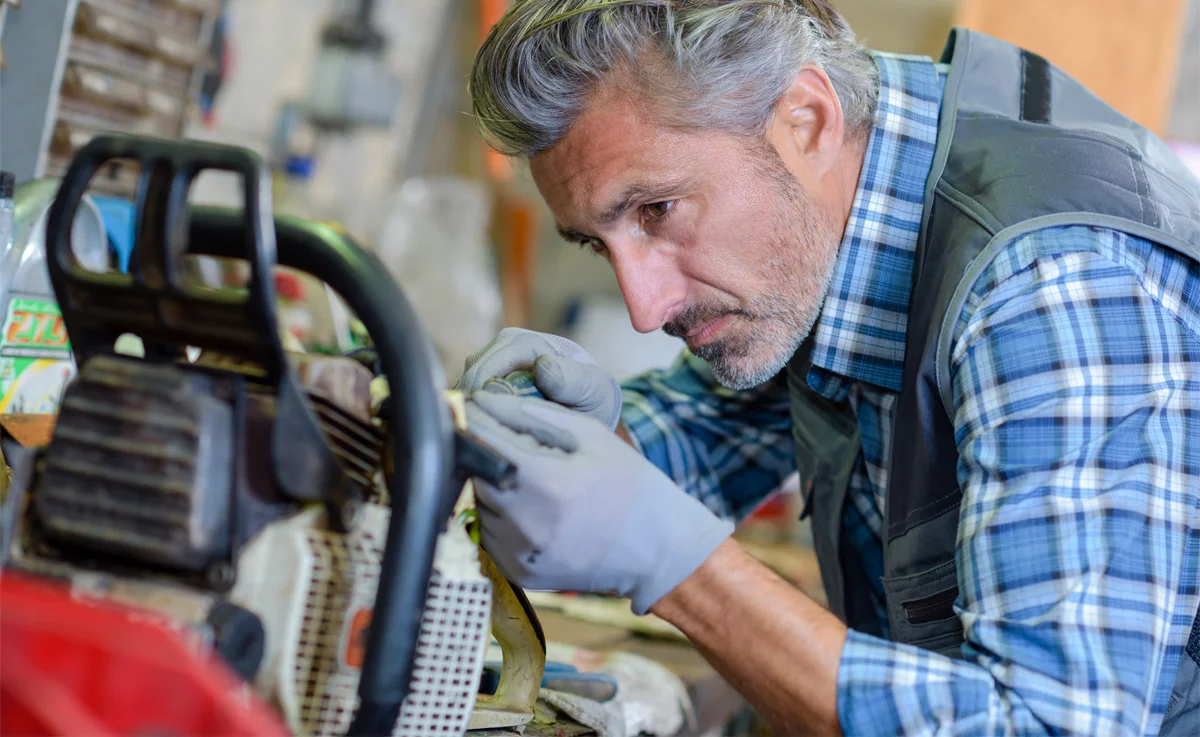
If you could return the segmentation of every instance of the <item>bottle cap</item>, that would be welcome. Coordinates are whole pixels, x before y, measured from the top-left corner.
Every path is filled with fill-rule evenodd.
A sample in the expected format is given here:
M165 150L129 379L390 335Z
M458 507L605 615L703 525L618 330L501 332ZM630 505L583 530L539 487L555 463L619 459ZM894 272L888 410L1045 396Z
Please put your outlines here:
M285 161L284 170L289 177L303 179L307 179L311 177L315 168L315 162L312 156L289 155Z
M15 175L7 171L0 171L0 199L12 199L14 195L15 183Z

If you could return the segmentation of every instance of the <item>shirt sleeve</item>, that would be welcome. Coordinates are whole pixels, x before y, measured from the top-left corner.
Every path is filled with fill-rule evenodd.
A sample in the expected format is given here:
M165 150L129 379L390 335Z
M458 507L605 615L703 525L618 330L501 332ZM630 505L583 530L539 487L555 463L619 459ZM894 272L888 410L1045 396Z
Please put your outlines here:
M1069 232L1042 236L1046 254L979 294L952 352L951 367L962 498L957 553L960 594L955 607L966 634L962 661L851 631L843 650L839 674L839 714L845 734L1028 734L1133 735L1157 734L1198 602L1195 581L1200 547L1199 442L1194 409L1200 399L1191 366L1200 356L1200 345L1180 319L1161 304L1161 288L1143 285L1142 274L1103 255L1103 249L1082 253ZM1125 239L1109 231L1091 231L1091 238ZM1177 264L1174 279L1198 278L1182 272Z
M736 521L749 514L796 469L785 375L781 374L763 385L744 391L727 390L715 380L707 363L685 349L669 368L646 373L623 382L622 420L639 451L688 493L698 499L719 516Z

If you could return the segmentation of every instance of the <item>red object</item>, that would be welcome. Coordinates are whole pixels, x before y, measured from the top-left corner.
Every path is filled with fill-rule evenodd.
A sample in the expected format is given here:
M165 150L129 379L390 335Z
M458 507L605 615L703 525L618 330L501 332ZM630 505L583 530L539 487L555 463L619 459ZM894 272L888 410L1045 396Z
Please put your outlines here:
M74 600L65 586L7 572L0 575L0 730L6 735L29 737L48 735L87 735L94 737L135 735L283 737L287 732L279 721L223 664L189 646L180 634L154 621L151 615L105 601Z
M791 519L791 511L788 499L782 494L776 493L771 495L753 511L749 518L761 521L785 521Z
M279 272L274 275L276 292L279 297L287 301L293 302L303 300L305 293L304 285L296 275L283 272Z

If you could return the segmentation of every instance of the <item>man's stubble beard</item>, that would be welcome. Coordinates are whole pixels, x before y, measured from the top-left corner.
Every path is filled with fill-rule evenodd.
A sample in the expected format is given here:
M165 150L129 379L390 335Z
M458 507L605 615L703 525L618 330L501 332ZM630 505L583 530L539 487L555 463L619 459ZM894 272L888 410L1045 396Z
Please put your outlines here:
M690 307L663 329L670 334L683 338L693 328L726 314L733 316L725 336L697 348L693 352L708 363L716 379L728 389L742 390L761 385L779 374L814 327L832 279L837 255L837 236L824 220L819 208L784 165L773 149L761 164L777 190L777 213L771 219L777 224L770 236L773 257L764 262L761 276L767 284L779 284L773 292L744 298L742 305L725 307L710 305Z

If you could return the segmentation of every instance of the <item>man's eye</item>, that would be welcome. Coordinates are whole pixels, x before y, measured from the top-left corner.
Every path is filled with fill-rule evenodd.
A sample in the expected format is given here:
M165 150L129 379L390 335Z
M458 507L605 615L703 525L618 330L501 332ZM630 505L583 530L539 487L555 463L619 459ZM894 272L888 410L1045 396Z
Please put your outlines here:
M598 256L604 256L606 252L606 248L601 240L588 238L580 241L579 245L586 250L587 250Z
M643 206L643 215L648 219L662 219L669 215L675 206L675 201L664 201L647 204Z

